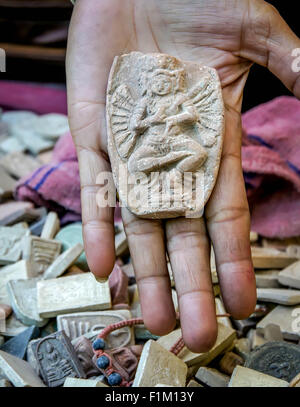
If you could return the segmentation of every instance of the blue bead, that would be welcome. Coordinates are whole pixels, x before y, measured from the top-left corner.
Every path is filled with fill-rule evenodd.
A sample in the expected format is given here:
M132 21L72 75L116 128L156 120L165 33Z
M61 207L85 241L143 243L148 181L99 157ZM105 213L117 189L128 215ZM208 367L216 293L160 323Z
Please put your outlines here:
M100 350L105 348L105 343L103 339L102 338L98 338L93 342L93 346L92 344L94 350Z
M120 384L122 380L121 376L119 375L121 374L116 373L112 373L112 374L108 376L108 384L111 386L115 386Z
M104 369L108 367L109 365L109 361L108 356L107 358L104 354L103 356L100 356L97 360L97 365L100 369Z

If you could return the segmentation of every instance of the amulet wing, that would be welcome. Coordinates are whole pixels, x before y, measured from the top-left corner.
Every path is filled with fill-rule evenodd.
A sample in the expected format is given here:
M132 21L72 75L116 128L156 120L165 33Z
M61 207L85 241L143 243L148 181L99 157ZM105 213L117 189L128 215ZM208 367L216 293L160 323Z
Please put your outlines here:
M112 104L111 124L112 134L113 132L117 151L121 158L127 158L134 146L135 140L134 134L130 131L129 126L129 121L133 111L134 107L134 101L132 97L129 89L127 85L120 85L115 91L112 97L111 106Z
M220 129L220 121L222 120L223 112L222 108L219 103L220 97L219 93L220 91L217 86L215 81L211 81L213 80L208 72L199 83L191 90L189 95L192 100L194 105L198 111L199 117L197 125L201 140L204 146L209 146L213 145ZM215 121L211 119L215 117Z

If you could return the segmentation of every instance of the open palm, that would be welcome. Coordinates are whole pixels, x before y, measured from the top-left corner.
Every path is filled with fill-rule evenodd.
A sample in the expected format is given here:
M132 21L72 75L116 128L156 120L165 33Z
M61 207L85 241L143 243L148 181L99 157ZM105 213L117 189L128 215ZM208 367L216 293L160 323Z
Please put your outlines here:
M225 108L226 131L219 174L216 185L205 209L205 216L200 219L177 218L165 221L139 219L124 208L122 214L140 295L143 317L148 329L159 336L169 332L175 327L175 314L166 262L166 250L170 258L179 300L180 318L184 342L192 351L199 352L208 350L216 340L217 328L210 270L210 245L213 244L221 290L226 309L236 319L246 318L253 310L256 302L255 281L251 259L249 236L250 221L241 165L241 107L243 90L251 64L256 62L266 66L282 80L296 95L300 95L300 87L297 74L290 69L290 55L293 48L300 47L298 38L293 34L274 8L262 0L191 0L101 0L77 0L70 27L67 60L67 78L70 127L77 149L80 169L83 230L86 254L90 269L97 277L106 277L111 271L115 262L113 208L99 208L96 204L96 195L99 189L96 183L96 176L102 171L110 170L107 149L105 114L106 87L110 69L114 56L134 51L167 53L183 60L199 62L217 69L222 85Z

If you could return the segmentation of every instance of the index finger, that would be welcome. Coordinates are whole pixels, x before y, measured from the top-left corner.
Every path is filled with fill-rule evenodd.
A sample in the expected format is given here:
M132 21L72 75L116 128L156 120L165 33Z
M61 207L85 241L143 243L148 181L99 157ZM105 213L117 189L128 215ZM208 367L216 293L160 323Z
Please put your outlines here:
M82 213L84 245L88 263L91 270L97 277L105 277L112 271L115 261L113 207L98 207L96 197L100 187L97 183L97 175L104 171L110 171L110 165L108 161L106 136L105 113L106 86L110 68L114 57L123 49L126 39L126 33L123 32L124 28L113 18L114 8L106 1L94 2L93 7L87 6L85 1L78 1L74 9L69 31L67 54L67 88L70 129L77 149L80 173Z

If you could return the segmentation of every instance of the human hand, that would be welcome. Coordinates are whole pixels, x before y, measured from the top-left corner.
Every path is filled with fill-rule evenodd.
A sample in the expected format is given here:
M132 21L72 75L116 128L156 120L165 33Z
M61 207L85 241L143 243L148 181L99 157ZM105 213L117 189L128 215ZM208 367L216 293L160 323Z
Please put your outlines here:
M164 221L139 219L124 208L122 214L139 290L144 321L148 329L156 335L165 335L175 327L175 314L173 306L165 253L169 254L179 300L180 317L184 343L194 352L207 351L214 343L217 333L217 327L210 271L210 241L213 245L221 290L226 309L236 320L246 318L253 310L256 302L255 279L251 260L249 236L250 221L241 164L241 107L243 90L251 64L255 62L268 67L296 96L300 97L299 75L291 70L293 48L300 48L300 42L273 7L261 0L185 0L101 0L77 0L70 27L67 56L67 79L70 128L77 148L80 170L83 230L86 254L91 271L98 277L108 276L115 262L113 208L99 208L96 203L96 195L99 189L95 179L100 172L111 170L107 154L107 142L105 118L106 87L109 73L114 56L135 51L168 53L183 60L199 62L217 69L221 81L226 112L226 128L222 156L218 178L212 194L206 206L204 217L199 219L178 218Z

